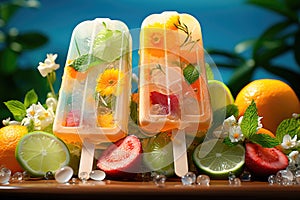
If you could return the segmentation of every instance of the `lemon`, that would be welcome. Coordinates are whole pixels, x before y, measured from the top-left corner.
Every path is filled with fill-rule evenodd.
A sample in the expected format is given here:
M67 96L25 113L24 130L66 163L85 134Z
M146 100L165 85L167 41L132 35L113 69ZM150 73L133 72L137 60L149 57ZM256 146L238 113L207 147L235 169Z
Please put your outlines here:
M45 175L49 171L55 173L59 169L69 164L70 158L70 153L65 143L60 139L54 135L46 132L40 131L35 131L27 134L22 137L18 143L16 148L15 155L17 160L24 170L28 171L29 174L34 177L41 177Z
M230 104L232 104L234 103L234 99L230 90L227 86L227 85L222 82L218 80L208 80L208 85L211 101L211 103L213 111L224 107Z
M225 144L219 139L211 139L200 144L196 147L193 153L192 158L194 163L198 170L202 173L208 174L211 178L220 179L227 179L230 171L236 175L238 175L243 171L243 167L245 162L245 147L239 144L235 146L229 146Z

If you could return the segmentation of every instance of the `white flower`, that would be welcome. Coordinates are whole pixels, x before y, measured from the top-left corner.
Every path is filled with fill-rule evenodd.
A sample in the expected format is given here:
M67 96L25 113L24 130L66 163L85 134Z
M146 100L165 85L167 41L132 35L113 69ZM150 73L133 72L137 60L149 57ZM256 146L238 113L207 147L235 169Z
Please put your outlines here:
M23 124L28 124L29 126L31 119L33 122L35 131L36 130L42 130L51 124L54 120L54 113L52 109L53 108L51 108L47 110L38 102L38 104L33 104L26 110L27 114L27 118L23 119Z
M10 117L9 117L6 119L2 120L2 123L4 126L17 124L18 125L22 123L19 122L14 120L12 121L11 122Z
M292 140L291 136L288 134L286 134L283 138L283 143L282 141L281 146L285 149L290 149L296 146L297 144L297 136L296 134Z
M290 164L299 164L300 162L299 151L291 151L293 152L289 153L288 158L289 156Z
M235 126L231 126L229 129L229 137L232 143L237 142L243 139L243 136L240 126L236 125Z
M47 54L47 58L45 60L43 64L43 62L39 62L39 64L38 69L40 73L43 77L45 77L50 73L53 71L58 69L59 68L59 64L56 64L55 61L57 57L57 54Z
M54 113L56 111L57 103L57 99L52 97L50 97L46 99L46 104L48 108L49 109L51 109Z
M232 114L231 116L224 120L223 125L223 131L225 132L229 132L230 127L237 125L236 122L236 120L234 116Z

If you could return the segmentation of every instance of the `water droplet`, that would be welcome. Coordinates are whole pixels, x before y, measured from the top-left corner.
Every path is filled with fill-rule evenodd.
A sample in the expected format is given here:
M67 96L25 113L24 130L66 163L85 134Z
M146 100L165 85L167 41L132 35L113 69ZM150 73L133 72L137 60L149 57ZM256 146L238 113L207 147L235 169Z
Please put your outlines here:
M234 173L233 172L229 172L228 176L228 180L231 181L235 179L236 177Z
M165 185L166 177L165 175L161 174L156 174L154 175L153 176L153 181L156 185L161 187Z
M198 174L196 181L198 185L209 186L210 184L210 177L206 175L202 174L200 174L199 176Z
M73 174L73 169L71 167L67 166L61 168L55 172L55 176L54 176L56 181L59 183L66 183L72 178Z
M242 185L241 184L241 182L240 178L232 178L234 179L229 179L229 185L238 186Z
M300 184L300 170L296 170L298 171L295 171L295 175L293 176L295 176L295 180L296 184Z
M23 180L29 180L30 178L30 173L29 175L28 171L24 171L22 172Z
M46 172L46 173L44 177L46 180L50 180L54 179L54 174L50 171Z
M89 178L89 173L87 172L81 172L78 177L79 177L79 178L82 182L86 182Z
M293 173L289 170L279 170L276 174L276 183L278 183L280 185L291 185L293 182L294 177Z
M247 171L244 171L240 176L241 181L251 181L251 173Z
M11 177L11 170L7 168L3 167L0 169L0 184L4 184L8 183Z
M100 181L104 180L104 179L106 176L105 172L101 170L94 170L92 171L91 171L89 175L91 179L98 181Z
M183 185L190 185L195 184L196 180L196 176L195 173L191 172L188 172L188 173L181 177L181 181Z
M12 175L11 180L14 181L21 182L23 180L23 176L22 172L16 172Z
M270 175L268 178L268 182L271 186L272 185L276 183L276 176L274 175Z

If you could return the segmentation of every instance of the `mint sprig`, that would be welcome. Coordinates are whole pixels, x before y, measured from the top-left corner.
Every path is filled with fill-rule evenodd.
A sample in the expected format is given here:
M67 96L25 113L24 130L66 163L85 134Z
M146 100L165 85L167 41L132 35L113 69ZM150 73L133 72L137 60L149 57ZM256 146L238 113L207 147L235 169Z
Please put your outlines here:
M300 138L300 119L293 118L289 118L282 121L277 128L276 133L276 138L280 141L282 141L284 136L288 134L289 135L293 138L296 134L298 139Z
M252 135L256 134L258 125L258 115L256 105L253 99L251 103L247 108L246 111L245 111L243 119L241 123L241 128L242 132L246 138L250 138Z
M95 56L91 54L85 54L75 59L70 65L72 67L77 71L82 72L84 72L88 70L89 68L99 64L103 63L103 61Z
M271 137L270 135L265 134L261 133L257 134L258 128L258 120L259 118L256 105L253 99L251 103L249 106L248 106L244 114L241 124L240 123L241 130L245 139L245 142L252 142L260 145L263 147L267 148L271 148L276 146L280 144L278 138ZM230 137L226 137L223 142L230 146L235 145L239 142L234 142L234 143L228 138Z
M38 99L38 97L34 90L32 88L31 90L27 92L25 96L24 103L23 103L20 101L16 100L12 100L5 102L4 103L12 114L15 120L18 121L22 121L22 119L26 117L26 109L32 104L33 104L37 103Z

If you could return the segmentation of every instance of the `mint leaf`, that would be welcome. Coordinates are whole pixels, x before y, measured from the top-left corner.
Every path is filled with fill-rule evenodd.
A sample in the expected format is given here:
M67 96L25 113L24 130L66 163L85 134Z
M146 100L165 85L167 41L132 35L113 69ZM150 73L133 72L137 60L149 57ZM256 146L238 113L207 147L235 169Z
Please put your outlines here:
M258 125L258 119L257 108L255 103L253 99L251 103L249 106L248 106L244 114L244 116L240 126L241 126L242 133L243 133L246 138L250 138L252 135L256 134Z
M198 70L194 65L190 64L186 66L183 70L183 74L188 83L191 84L195 82L199 77L199 75L200 75Z
M31 105L34 104L36 104L38 100L38 97L34 90L35 89L31 89L30 91L26 93L24 101L24 105L26 109L27 108Z
M16 100L9 100L11 101L4 102L4 103L12 114L13 114L13 116L16 121L21 121L26 115L26 109L25 105L21 102Z
M224 138L223 143L231 147L236 145L239 143L237 142L233 142L235 143L231 142L231 141L229 137L225 137L227 138Z
M278 141L282 141L283 137L287 134L291 136L293 138L296 134L298 139L299 137L300 139L300 119L290 118L282 121L277 128L276 133L276 139L277 137Z
M277 138L271 137L270 135L264 134L256 134L252 135L249 139L251 142L261 145L263 147L267 148L271 148L276 146L280 144L280 143Z
M88 70L89 68L102 63L104 62L100 59L90 54L85 54L75 59L70 65L72 67L77 71L82 72L84 72Z
M239 111L237 105L233 104L229 104L225 107L226 109L226 118L230 117L232 115L236 118L238 117Z
M129 40L128 35L124 34L125 33L119 30L112 30L105 28L100 31L96 36L94 40L93 49L93 55L94 55L102 60L106 62L112 62L118 59L123 55L127 53L129 53Z

